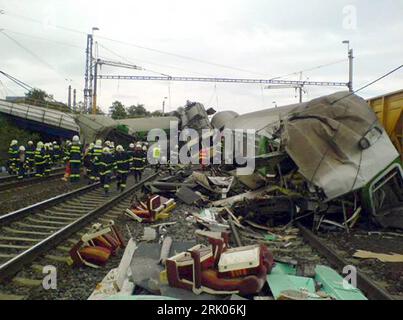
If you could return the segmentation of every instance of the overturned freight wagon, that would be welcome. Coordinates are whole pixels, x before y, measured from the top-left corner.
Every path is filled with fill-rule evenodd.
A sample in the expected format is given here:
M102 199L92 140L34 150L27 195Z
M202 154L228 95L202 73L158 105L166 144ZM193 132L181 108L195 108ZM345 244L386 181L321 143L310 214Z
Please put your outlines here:
M321 97L305 103L261 111L240 116L232 113L217 114L211 122L219 129L256 129L256 145L257 155L255 159L257 171L266 178L276 176L276 181L282 188L299 195L306 203L300 207L309 207L316 213L320 213L322 221L328 212L335 212L344 218L340 226L345 227L352 216L362 212L383 226L403 228L403 176L402 165L399 155L390 138L373 111L363 99L347 92L340 92L327 96Z

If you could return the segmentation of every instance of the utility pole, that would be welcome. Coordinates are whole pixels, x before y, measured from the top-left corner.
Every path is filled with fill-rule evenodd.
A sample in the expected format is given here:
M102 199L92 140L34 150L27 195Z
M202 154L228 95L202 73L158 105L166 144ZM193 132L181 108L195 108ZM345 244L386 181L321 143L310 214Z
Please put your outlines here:
M72 89L71 85L69 85L68 90L68 108L71 109L71 97Z
M94 32L100 29L93 27L92 29L92 33L87 35L86 59L85 73L85 77L84 100L84 104L86 111L93 110L92 102L93 104L93 98L94 76L93 72L94 66L93 64L94 60L93 52L94 36Z
M167 97L164 97L162 104L162 114L165 115L165 106Z
M350 93L351 92L353 92L353 60L354 58L353 53L353 49L350 49L349 52L349 85L348 85Z
M353 54L353 50L354 49L350 48L350 42L349 40L345 40L341 43L346 44L347 44L349 64L349 78L348 87L350 92L353 92L353 61L354 57Z
M87 37L86 59L85 74L85 78L84 99L84 105L86 110L90 110L92 107L92 97L93 79L92 68L93 46L93 38L92 34L88 34Z
M98 59L95 63L94 67L94 71L93 94L92 111L92 114L95 115L96 115L97 111L97 84L98 66Z
M74 89L73 92L73 110L76 111L76 89Z

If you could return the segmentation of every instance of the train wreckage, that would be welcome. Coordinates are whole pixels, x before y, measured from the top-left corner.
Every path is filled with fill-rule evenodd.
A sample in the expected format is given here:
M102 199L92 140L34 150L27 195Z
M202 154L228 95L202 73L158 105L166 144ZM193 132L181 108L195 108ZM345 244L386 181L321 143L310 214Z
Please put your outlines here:
M250 175L237 175L236 165L203 166L198 170L191 166L181 164L161 166L167 174L143 186L143 198L133 197L132 204L124 213L125 219L137 225L145 225L138 245L133 238L129 240L119 267L112 270L89 299L123 298L112 294L126 292L132 299L149 299L140 294L133 296L133 283L158 299L186 299L190 296L182 291L193 293L192 298L207 299L219 296L248 297L270 292L272 299L319 299L362 300L366 298L360 290L344 283L342 278L335 270L320 264L309 266L301 262L282 258L275 254L278 241L286 246L291 245L299 230L291 227L297 221L314 230L330 230L335 229L348 231L358 224L371 224L387 228L402 228L403 175L400 155L372 110L363 99L350 93L340 92L304 103L242 115L231 112L216 113L210 122L206 122L206 115L200 117L204 124L196 121L199 129L208 129L216 134L226 129L255 129L255 172ZM195 226L195 238L202 241L174 241L167 233L167 228L178 223L177 218ZM176 207L180 204L191 205L192 211L182 218L176 217ZM75 253L95 264L98 257L91 256L91 247ZM98 234L85 236L93 243ZM146 243L157 239L160 235L160 244ZM194 107L201 108L201 104L190 104L188 108ZM119 246L108 243L114 251ZM99 265L105 265L105 260L99 259ZM243 144L250 142L245 137ZM210 157L214 156L212 147Z

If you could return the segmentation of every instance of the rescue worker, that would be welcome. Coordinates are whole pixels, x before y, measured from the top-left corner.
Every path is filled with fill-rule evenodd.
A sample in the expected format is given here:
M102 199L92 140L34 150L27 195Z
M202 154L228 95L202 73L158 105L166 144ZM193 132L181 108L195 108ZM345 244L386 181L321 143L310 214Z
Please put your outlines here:
M161 148L159 144L158 145L154 147L153 152L153 156L155 167L155 172L157 172L160 167L161 157Z
M100 157L102 154L103 150L102 146L102 142L101 140L97 140L91 154L91 174L90 178L91 182L94 182L100 180L100 178L99 171L100 173L99 167Z
M69 150L69 160L71 173L70 174L70 182L74 183L79 181L80 179L80 171L82 160L82 153L79 136L75 135L72 140L72 144Z
M16 169L17 167L18 175L18 179L20 180L24 178L26 173L27 163L26 150L24 146L20 146L18 155Z
M49 176L50 174L53 162L52 161L52 157L53 151L50 143L45 143L44 145L45 153L45 157L44 155L45 161L45 169L44 174L45 176Z
M130 173L134 173L133 160L134 153L135 151L135 147L134 143L130 143L127 153L128 153L130 160Z
M173 150L171 150L170 157L168 162L168 166L169 174L171 175L173 174L173 170L175 166L175 165L179 163L179 146L177 145L176 144Z
M35 176L41 178L44 176L45 164L46 163L45 156L44 144L41 141L37 143L37 146L34 154L35 166L36 173Z
M105 195L108 196L110 187L110 184L109 186L113 165L113 158L108 147L104 147L101 155L99 158L99 170L100 180L101 184L104 189Z
M117 175L117 190L123 192L126 187L126 185L128 174L130 170L130 163L131 159L128 153L124 149L121 145L116 146L115 163L115 168Z
M93 149L94 149L95 145L96 144L93 143L89 144L85 151L83 159L85 170L86 168L86 176L88 177L89 181L90 184L92 182L91 177L93 176L92 171L92 163L91 161Z
M63 178L61 179L64 181L68 181L69 178L71 173L71 169L69 160L70 154L70 149L72 144L70 140L67 140L64 146L63 151L63 159L65 163L66 168L65 169L65 173Z
M12 140L9 147L8 154L9 159L8 160L8 173L11 175L13 175L17 173L16 167L19 149L17 140Z
M62 153L60 145L55 141L53 143L53 160L54 164L59 165L62 157Z
M209 163L208 164L209 160L208 157L209 149L207 148L203 148L203 146L200 150L199 155L199 162L201 166L202 171L205 171Z
M132 161L132 168L134 175L135 181L136 183L141 181L143 172L145 167L145 158L144 153L142 149L141 144L137 144L134 151Z
M27 172L28 176L32 176L33 174L34 169L35 165L35 147L32 141L28 141L28 143L25 149L26 149L26 152L25 152L27 160Z
M110 142L110 148L109 146L111 154L114 155L116 151L115 147L114 142Z

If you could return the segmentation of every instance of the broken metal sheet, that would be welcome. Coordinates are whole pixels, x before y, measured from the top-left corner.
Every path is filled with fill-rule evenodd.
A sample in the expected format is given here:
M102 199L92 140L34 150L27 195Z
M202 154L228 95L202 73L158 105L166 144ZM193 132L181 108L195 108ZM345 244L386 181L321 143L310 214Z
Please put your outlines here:
M212 177L200 172L193 172L192 177L196 183L197 183L209 191L219 194L226 195L229 191L230 190L234 180L234 177Z
M334 94L316 99L298 106L291 110L287 118L284 122L284 129L281 135L283 143L288 154L297 165L302 175L309 181L323 190L328 200L333 199L361 188L367 184L377 175L388 167L399 155L393 144L374 113L363 99L347 92L339 92Z
M154 228L146 227L144 229L144 234L141 240L144 241L152 241L156 239L157 235L156 230Z
M359 289L351 285L341 276L337 272L331 268L322 265L318 265L315 269L316 274L315 277L315 282L323 284L321 289L333 298L337 300L345 300L349 301L356 300L368 300Z
M403 261L403 255L394 253L388 254L371 252L362 250L359 250L355 253L354 253L353 257L364 259L376 259L382 262L391 263L402 263Z
M130 267L132 275L132 279L135 285L139 286L147 290L150 290L149 285L149 280L152 279L156 280L160 279L160 273L165 268L159 263L161 248L161 244L138 243L138 247L133 256ZM195 245L195 242L173 242L169 255L170 256L174 255L183 251L187 250Z
M266 188L266 187L252 192L248 192L238 195L229 198L216 201L212 203L212 206L217 207L230 207L237 203L242 202L249 199L250 200L263 196L268 193L271 189L272 188Z
M237 179L243 184L247 187L252 190L256 190L262 187L265 183L265 179L262 178L260 174L255 173L251 175L245 175L237 176L237 172L238 171L234 170L229 172L232 176L236 176Z
M176 194L175 194L177 198L184 202L185 204L190 205L194 204L201 200L202 200L201 196L196 193L187 187L185 185L178 190Z

